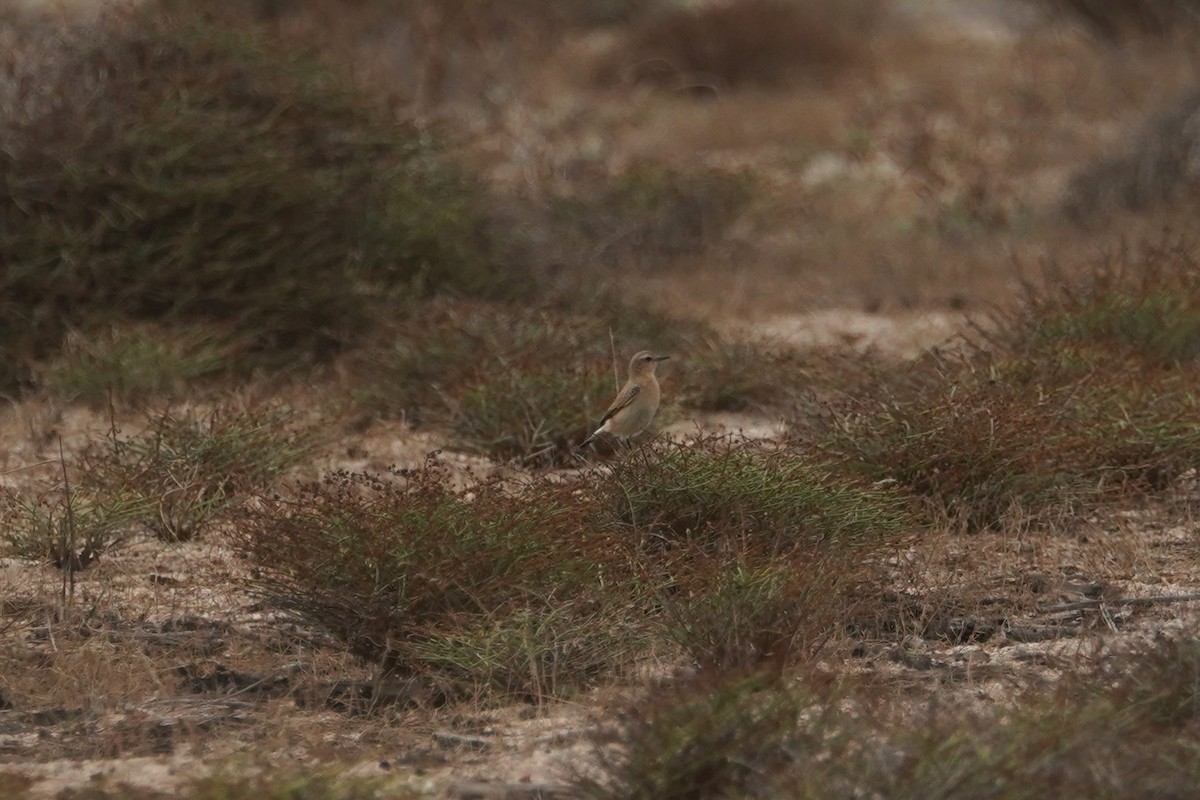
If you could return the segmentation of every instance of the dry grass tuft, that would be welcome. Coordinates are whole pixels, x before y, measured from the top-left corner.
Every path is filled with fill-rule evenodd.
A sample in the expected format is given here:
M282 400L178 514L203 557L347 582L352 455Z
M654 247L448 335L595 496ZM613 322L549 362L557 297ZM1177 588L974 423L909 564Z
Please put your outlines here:
M878 479L893 480L930 503L935 519L948 514L975 528L995 525L1007 518L1028 522L1109 499L1160 492L1193 467L1200 448L1200 434L1194 424L1200 401L1192 390L1200 344L1200 277L1193 249L1149 245L1098 266L1090 282L1079 288L1060 280L1041 290L1030 289L1023 312L999 318L978 351L963 360L943 363L937 370L913 370L852 401L829 434L828 450L847 458L851 468Z
M80 484L101 494L131 494L145 511L136 519L160 539L171 543L196 539L215 526L238 500L271 484L276 478L311 452L315 443L313 431L299 425L287 409L261 408L248 411L221 408L204 415L164 413L150 417L147 429L133 436L123 437L117 429L103 442L91 446L81 455Z
M62 475L53 473L43 481L6 494L0 512L6 528L1 538L14 553L27 558L45 559L61 568L82 569L143 527L165 542L180 542L200 537L224 519L229 510L249 492L262 489L313 449L313 434L296 425L288 412L268 408L249 411L220 409L203 416L165 412L148 416L146 429L133 436L123 436L114 428L108 437L88 445L69 467L65 486Z

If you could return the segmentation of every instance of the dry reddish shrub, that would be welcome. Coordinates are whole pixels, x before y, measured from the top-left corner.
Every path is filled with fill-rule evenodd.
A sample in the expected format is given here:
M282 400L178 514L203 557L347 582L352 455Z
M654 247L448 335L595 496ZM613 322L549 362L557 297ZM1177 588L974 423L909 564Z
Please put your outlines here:
M433 457L419 470L393 470L382 476L334 473L320 483L301 487L294 498L263 497L247 514L236 536L236 547L255 567L254 587L271 602L331 632L355 654L397 673L429 675L461 686L472 679L526 696L555 687L535 677L542 669L564 691L634 658L627 649L612 644L603 655L581 646L580 630L620 626L619 611L624 613L636 596L623 581L628 572L627 549L609 533L585 523L591 505L572 485L537 482L516 489L488 480L461 491L454 489L445 469ZM529 667L521 684L513 683L514 646L524 644Z
M1096 266L1090 280L1076 286L1052 275L1047 287L1031 289L1021 313L999 317L973 353L932 370L913 370L882 378L874 389L848 401L825 441L828 452L849 458L848 466L876 478L892 480L931 503L935 513L957 516L972 526L993 526L1009 515L1036 517L1124 496L1161 491L1192 468L1200 454L1200 433L1194 424L1200 403L1192 389L1200 362L1200 261L1188 245L1149 243Z

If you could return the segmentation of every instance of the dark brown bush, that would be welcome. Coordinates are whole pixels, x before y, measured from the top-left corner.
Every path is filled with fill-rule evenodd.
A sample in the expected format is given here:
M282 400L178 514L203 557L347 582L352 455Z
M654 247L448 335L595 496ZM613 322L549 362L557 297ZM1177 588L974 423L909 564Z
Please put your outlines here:
M774 86L799 78L823 80L862 65L868 56L864 42L876 12L876 2L832 3L821 0L727 0L720 2L672 8L650 16L633 30L629 42L601 71L601 81L651 82L675 88L704 89L751 86Z
M1183 29L1194 29L1200 17L1200 4L1194 0L1036 0L1037 4L1056 14L1076 19L1097 35L1107 40L1118 41L1133 36L1166 36L1178 33Z
M1121 209L1143 212L1168 204L1179 204L1191 208L1200 198L1200 89L1194 89L1178 98L1148 121L1126 152L1100 161L1084 169L1072 178L1063 206L1075 221L1086 224L1112 210Z

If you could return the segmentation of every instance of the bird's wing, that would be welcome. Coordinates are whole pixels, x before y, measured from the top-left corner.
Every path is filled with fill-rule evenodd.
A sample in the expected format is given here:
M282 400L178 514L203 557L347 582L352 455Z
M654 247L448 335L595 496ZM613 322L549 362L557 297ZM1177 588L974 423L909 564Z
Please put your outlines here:
M601 419L599 425L602 426L609 420L622 410L631 404L641 391L641 386L637 385L632 385L626 387L621 391L605 413Z

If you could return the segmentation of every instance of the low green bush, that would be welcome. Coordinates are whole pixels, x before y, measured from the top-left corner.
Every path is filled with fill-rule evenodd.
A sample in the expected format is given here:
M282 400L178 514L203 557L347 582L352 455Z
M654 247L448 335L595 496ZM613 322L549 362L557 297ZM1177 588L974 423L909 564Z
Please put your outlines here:
M275 45L254 26L236 26L185 8L151 3L126 13L104 16L94 28L64 33L33 25L16 33L24 45L18 74L4 82L6 106L18 110L0 120L0 249L6 256L0 278L0 340L5 344L0 386L27 380L29 364L55 354L69 328L89 332L124 322L219 323L250 343L244 363L274 364L325 355L369 328L376 301L420 295L440 286L485 294L518 277L501 267L483 209L484 189L441 156L430 134L396 123L386 109L347 88L302 51Z

